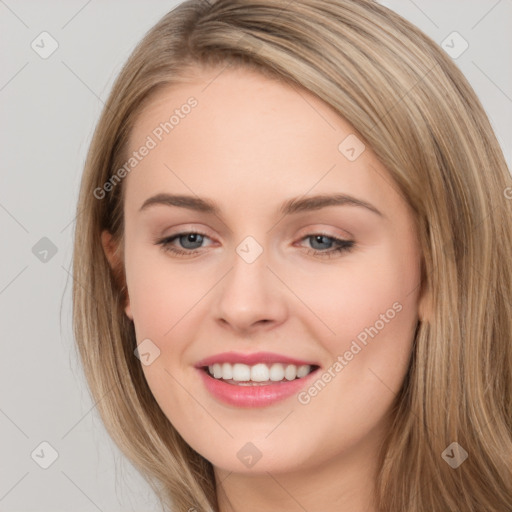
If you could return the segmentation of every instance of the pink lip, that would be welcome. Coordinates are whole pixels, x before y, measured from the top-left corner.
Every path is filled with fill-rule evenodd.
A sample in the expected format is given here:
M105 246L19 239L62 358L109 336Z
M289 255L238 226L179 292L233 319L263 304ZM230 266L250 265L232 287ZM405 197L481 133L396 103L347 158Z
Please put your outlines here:
M237 363L241 363L249 365L254 365L258 363L265 363L269 364L276 363L282 363L293 364L297 366L306 365L317 365L314 363L310 362L288 357L283 355L267 352L261 352L249 354L246 354L234 352L226 352L203 359L195 365L196 368L200 368L212 365L216 363L223 363L225 362L233 364Z
M260 363L270 364L275 363L293 364L297 366L305 365L318 366L313 363L277 354L264 352L249 354L243 354L232 352L227 352L203 359L195 365L207 389L214 397L223 402L238 407L265 407L296 394L310 382L313 375L317 374L318 368L305 377L289 381L274 382L269 384L260 385L242 386L228 383L222 380L211 377L205 368L216 363L241 363L249 365Z
M318 369L313 371L305 377L291 381L277 382L271 384L250 386L241 386L227 383L224 381L212 377L203 369L197 369L207 389L214 397L227 404L239 407L265 407L296 394L309 383L313 375L317 374Z

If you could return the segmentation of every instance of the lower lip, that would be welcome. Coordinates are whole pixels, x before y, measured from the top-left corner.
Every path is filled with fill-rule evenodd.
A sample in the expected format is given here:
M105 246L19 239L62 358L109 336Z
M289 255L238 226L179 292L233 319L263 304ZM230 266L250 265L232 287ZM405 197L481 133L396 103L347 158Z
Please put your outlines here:
M219 379L212 378L204 369L198 369L199 372L207 389L214 397L225 403L239 407L263 407L267 406L296 394L307 384L313 375L317 373L318 368L303 378L262 385L241 386L227 383Z

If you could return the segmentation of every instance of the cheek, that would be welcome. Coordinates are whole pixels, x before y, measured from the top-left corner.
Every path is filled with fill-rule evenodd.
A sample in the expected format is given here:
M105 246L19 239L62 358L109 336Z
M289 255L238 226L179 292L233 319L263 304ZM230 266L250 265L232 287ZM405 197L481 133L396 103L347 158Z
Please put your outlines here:
M215 275L211 278L212 283L205 282L205 275L180 269L176 264L172 264L160 248L156 249L151 247L144 249L134 247L126 252L126 263L127 283L130 300L130 304L139 342L141 337L152 337L162 340L172 336L172 332L190 310L205 294L214 281Z
M381 258L366 267L366 277L361 276L361 282L365 282L365 287L360 287L354 294L351 312L357 320L356 324L351 324L350 343L347 356L352 357L350 353L357 352L349 366L347 366L346 378L359 388L365 399L377 409L382 406L378 400L391 401L400 388L408 368L418 319L417 312L419 293L420 267L414 246L389 246L383 253ZM359 352L357 346L361 348Z
M294 291L301 297L318 320L309 324L315 328L314 337L322 342L333 356L348 350L352 341L356 339L364 343L377 338L391 341L398 350L402 341L405 348L409 347L411 329L415 326L416 320L420 273L419 266L413 246L406 255L402 247L395 247L391 243L360 254L352 254L347 258L339 260L339 264L318 272L303 275L294 282ZM287 278L292 279L291 273Z
M308 303L312 310L322 313L322 320L335 334L317 321L313 334L329 354L331 360L327 360L319 377L325 384L316 382L299 396L305 411L318 411L318 416L311 414L311 428L326 429L325 436L330 434L322 416L322 411L330 410L331 421L355 442L363 432L369 432L385 416L401 386L408 368L417 320L417 311L419 268L414 258L406 260L396 257L396 251L393 247L380 250L379 255L346 267L338 272L332 272L328 279L311 280L303 283L302 293L310 299ZM337 442L333 441L329 449L334 450Z
M168 262L164 254L151 250L134 247L132 251L126 251L126 263L127 282L136 335L137 344L149 338L156 346L158 355L149 365L142 365L142 369L153 396L174 426L179 429L184 429L197 419L198 412L197 405L191 397L197 395L197 390L190 386L189 375L182 374L187 348L191 335L197 328L197 313L202 307L201 299L212 285L215 280L213 275L211 284L205 283L205 276L179 270ZM184 370L192 372L191 367Z
M308 403L319 411L329 409L340 424L345 421L344 415L349 411L361 426L368 428L386 413L401 386L408 368L417 320L417 305L419 288L420 268L414 246L398 247L390 244L366 253L364 257L347 259L340 265L339 269L301 282L303 296L308 298L308 306L321 317L322 322L311 322L315 327L311 334L323 347L330 356L323 367L327 390L318 394L314 388L302 395L303 403Z

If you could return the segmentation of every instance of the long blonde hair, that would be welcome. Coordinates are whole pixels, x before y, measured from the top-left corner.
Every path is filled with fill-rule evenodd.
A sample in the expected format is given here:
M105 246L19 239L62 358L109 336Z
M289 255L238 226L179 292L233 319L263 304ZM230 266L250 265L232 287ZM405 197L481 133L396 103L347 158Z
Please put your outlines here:
M382 451L375 500L381 511L442 512L512 511L512 192L510 174L486 114L463 74L435 43L403 18L371 0L187 0L163 17L137 46L115 82L99 121L87 157L78 201L73 264L73 305L74 331L85 374L103 421L113 439L154 488L164 505L179 510L218 511L213 466L184 442L154 400L134 351L137 344L133 325L123 311L126 294L123 267L110 268L100 241L101 230L108 229L119 242L123 235L123 181L101 199L93 192L105 185L126 159L127 141L137 116L159 88L182 81L189 69L240 65L313 92L348 121L391 173L397 188L415 212L423 258L423 286L431 295L429 318L418 323L409 370L395 403L393 425ZM468 452L468 458L455 470L440 455L454 441Z

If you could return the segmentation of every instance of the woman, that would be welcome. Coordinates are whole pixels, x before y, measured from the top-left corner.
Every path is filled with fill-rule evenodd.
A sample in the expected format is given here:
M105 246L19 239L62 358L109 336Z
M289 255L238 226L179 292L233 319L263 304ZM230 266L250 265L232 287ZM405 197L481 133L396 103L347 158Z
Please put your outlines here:
M80 191L74 255L74 329L88 381L104 422L114 440L151 483L165 506L177 510L251 511L266 508L282 510L421 511L504 511L512 509L512 290L512 216L510 175L485 113L465 78L437 45L399 16L370 0L299 0L285 4L276 0L188 0L166 15L135 49L113 87L92 141Z

